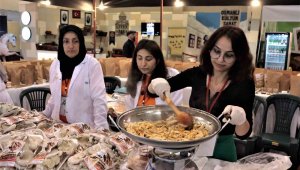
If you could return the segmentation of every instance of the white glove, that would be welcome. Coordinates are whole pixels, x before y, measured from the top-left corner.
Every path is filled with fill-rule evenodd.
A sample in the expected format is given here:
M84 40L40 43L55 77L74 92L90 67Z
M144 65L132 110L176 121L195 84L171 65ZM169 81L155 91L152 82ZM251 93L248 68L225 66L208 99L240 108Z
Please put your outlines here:
M243 108L236 106L231 105L227 105L223 111L222 114L229 114L231 118L231 119L229 123L233 124L234 125L242 125L247 120L246 118L246 114ZM222 122L226 122L228 120L225 118L223 118Z
M148 87L149 92L155 94L156 94L162 99L164 99L164 92L167 97L170 97L170 86L168 82L163 78L156 78L152 80Z

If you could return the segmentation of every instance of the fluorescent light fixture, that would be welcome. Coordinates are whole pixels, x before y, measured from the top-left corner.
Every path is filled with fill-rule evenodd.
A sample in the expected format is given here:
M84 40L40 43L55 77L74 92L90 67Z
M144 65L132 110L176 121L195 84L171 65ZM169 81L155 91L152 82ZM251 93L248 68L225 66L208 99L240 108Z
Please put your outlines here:
M29 27L26 26L22 28L21 33L22 38L27 41L28 40L30 39L32 34L31 35L31 31Z
M31 20L31 16L29 12L27 11L23 11L21 15L21 21L23 25L28 25L29 24Z
M104 9L108 7L104 5L103 2L104 1L101 1L98 7L100 10L104 10Z
M260 6L261 4L262 3L258 0L252 0L251 2L251 6L256 7Z
M185 5L184 4L181 0L176 0L174 4L176 8L177 7L181 7Z
M50 0L42 0L40 3L44 5L48 5L47 6L51 5L51 4Z

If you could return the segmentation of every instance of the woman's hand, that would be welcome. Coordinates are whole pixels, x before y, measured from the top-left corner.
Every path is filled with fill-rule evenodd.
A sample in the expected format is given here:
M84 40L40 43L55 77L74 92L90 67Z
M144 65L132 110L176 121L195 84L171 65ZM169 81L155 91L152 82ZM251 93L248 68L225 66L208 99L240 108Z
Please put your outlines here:
M227 105L223 111L222 114L226 115L226 114L230 115L231 119L229 123L233 124L234 125L241 125L246 122L247 118L246 120L246 114L243 108L239 107L240 106ZM224 118L223 121L224 123Z
M170 97L170 86L166 79L162 78L156 78L152 80L148 87L148 91L151 93L156 94L161 98L164 99L164 92L166 96Z

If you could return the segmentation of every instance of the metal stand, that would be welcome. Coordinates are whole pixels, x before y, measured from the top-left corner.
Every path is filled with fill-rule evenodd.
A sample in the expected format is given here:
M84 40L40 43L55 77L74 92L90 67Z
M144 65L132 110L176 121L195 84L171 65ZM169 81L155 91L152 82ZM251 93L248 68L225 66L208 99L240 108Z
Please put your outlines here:
M157 148L154 148L152 152L152 159L150 159L146 168L146 170L183 170L187 169L192 170L198 170L197 165L190 159L193 155L195 150L195 148L187 148L180 150L173 150Z

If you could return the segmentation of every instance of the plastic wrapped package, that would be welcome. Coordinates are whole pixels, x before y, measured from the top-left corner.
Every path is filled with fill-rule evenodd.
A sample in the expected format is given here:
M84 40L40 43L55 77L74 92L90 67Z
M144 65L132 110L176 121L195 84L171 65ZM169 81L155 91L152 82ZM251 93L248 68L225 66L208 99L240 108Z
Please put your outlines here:
M121 164L120 169L121 170L132 170L130 169L139 170L145 170L148 163L151 157L151 152L153 149L153 147L151 146L146 145L142 145L137 147L136 147L132 150L130 152L127 157L127 158L123 164Z
M217 165L214 169L217 170L233 170L231 169L238 170L259 170L263 169L274 170L278 170L289 169L292 165L289 156L282 155L274 153L266 152L263 152L251 155L250 155L239 160L235 163L229 163L224 166Z

